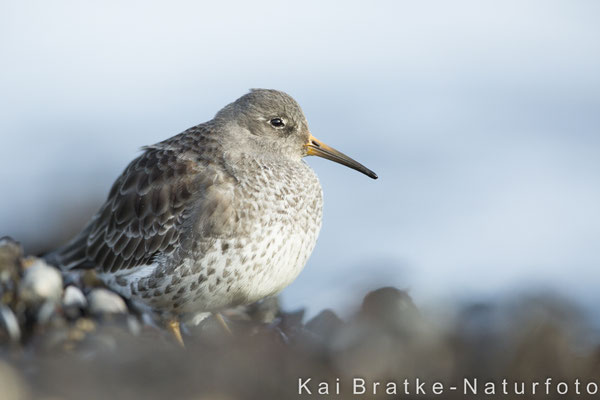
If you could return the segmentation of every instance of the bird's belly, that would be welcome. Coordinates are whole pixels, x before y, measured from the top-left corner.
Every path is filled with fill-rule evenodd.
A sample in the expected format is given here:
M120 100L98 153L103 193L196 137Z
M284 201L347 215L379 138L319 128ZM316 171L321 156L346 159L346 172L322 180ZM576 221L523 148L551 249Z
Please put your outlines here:
M257 246L257 251L252 251L251 247L244 249L240 258L237 270L239 275L238 279L234 280L229 293L233 293L242 297L235 302L250 303L278 293L292 282L298 275L304 267L316 243L316 238L303 232L296 232L288 235L276 235L269 237L264 237Z
M217 310L243 304L250 304L263 298L277 294L294 280L302 270L314 248L321 222L316 220L314 226L307 228L290 229L289 225L281 226L275 225L267 229L256 230L254 236L212 240L210 246L199 246L203 253L187 259L172 269L160 283L144 282L141 287L152 286L152 290L146 290L131 294L156 309L168 309L177 314Z
M202 282L181 307L181 312L215 310L242 304L248 304L278 293L295 279L302 270L316 243L316 235L303 232L292 232L288 234L274 234L252 239L219 240L214 245L211 252L200 260L191 261L194 265L192 270L201 271L197 276L191 276L190 287L195 279Z

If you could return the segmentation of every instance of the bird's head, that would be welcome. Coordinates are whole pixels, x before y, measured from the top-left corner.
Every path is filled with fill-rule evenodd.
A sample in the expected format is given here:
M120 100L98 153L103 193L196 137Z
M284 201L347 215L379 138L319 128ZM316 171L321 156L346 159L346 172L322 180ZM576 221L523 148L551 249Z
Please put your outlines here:
M232 135L228 139L235 142L236 147L264 154L278 154L298 161L303 157L313 155L331 160L356 170L376 180L378 175L361 164L331 147L316 139L309 130L307 121L299 104L289 95L280 91L264 89L253 89L248 93L220 110L215 117L215 121L227 125Z

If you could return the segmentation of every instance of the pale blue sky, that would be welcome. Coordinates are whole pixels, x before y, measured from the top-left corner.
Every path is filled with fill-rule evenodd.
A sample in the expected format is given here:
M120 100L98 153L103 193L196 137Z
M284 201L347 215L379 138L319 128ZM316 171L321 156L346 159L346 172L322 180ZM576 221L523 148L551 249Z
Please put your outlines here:
M598 302L600 214L600 3L591 1L472 1L286 2L108 1L4 1L0 5L0 118L0 178L3 186L0 229L31 246L59 230L66 215L75 214L84 220L100 204L114 179L142 145L156 142L212 117L218 109L253 87L279 88L295 96L303 107L315 136L363 162L381 176L377 182L328 161L308 159L320 177L325 191L325 220L319 243L303 274L283 293L287 307L342 307L368 288L386 283L409 288L418 302L498 295L516 289L548 287L562 291L585 303Z

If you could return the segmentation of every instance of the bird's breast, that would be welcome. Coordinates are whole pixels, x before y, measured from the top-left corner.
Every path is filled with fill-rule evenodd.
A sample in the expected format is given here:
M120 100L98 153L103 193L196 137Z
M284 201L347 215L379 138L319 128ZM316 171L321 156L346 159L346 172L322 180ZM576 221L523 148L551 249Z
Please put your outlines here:
M215 199L219 198L219 204L211 207L211 221L198 236L197 244L192 257L184 262L200 285L194 285L196 292L194 300L195 308L212 310L255 301L277 293L293 281L304 267L314 247L321 227L323 202L321 186L314 172L303 162L280 165L247 161L244 174L238 174L234 182L227 187L213 188ZM187 274L185 266L182 270Z
M239 222L246 225L241 231L249 233L242 248L246 260L240 260L240 268L248 270L248 279L253 280L252 297L262 297L277 293L294 280L301 271L313 250L321 227L323 199L321 186L314 172L303 162L280 165L265 163L256 169L256 174L241 182L236 193Z

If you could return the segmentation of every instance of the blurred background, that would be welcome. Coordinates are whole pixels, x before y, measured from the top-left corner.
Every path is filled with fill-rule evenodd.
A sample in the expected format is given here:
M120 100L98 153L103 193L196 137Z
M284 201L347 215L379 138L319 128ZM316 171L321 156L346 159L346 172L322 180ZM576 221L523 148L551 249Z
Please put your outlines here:
M282 295L287 309L306 307L312 314L327 306L343 312L372 288L385 284L406 288L419 306L510 297L515 293L547 291L569 297L600 320L598 286L600 258L600 3L592 1L462 1L288 2L107 1L97 2L57 1L0 1L0 175L1 189L0 233L20 240L28 252L40 252L62 243L77 232L103 202L113 181L143 145L155 143L209 119L222 107L254 87L277 88L294 96L303 107L314 135L378 172L377 182L321 158L306 160L319 174L325 193L324 225L316 248L302 275Z

